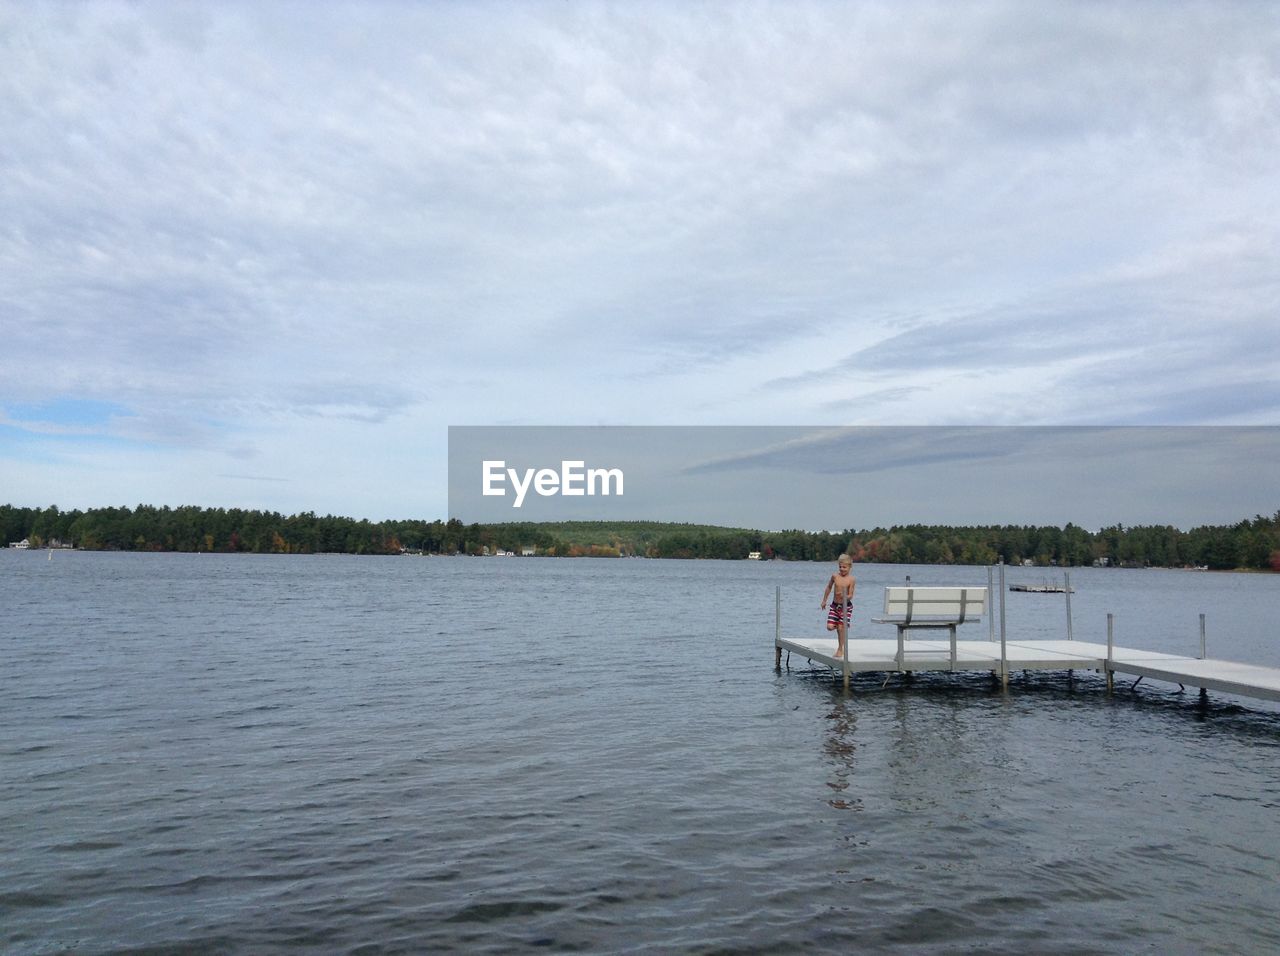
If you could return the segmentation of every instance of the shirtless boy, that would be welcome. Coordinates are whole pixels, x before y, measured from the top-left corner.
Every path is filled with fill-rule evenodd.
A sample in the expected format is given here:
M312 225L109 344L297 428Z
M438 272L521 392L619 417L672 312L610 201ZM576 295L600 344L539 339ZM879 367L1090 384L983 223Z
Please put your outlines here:
M821 607L825 609L828 605L828 596L832 597L827 619L827 631L835 630L837 634L837 648L836 657L844 659L847 653L847 632L852 620L852 604L856 582L851 573L852 559L846 554L841 554L838 559L838 572L831 576L824 590Z

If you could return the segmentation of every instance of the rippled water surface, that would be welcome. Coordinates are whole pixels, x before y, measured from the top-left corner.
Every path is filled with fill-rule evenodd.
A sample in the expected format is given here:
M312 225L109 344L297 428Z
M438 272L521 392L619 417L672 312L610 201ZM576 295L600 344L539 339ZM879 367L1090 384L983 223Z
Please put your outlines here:
M1096 675L1017 677L1006 694L985 677L860 678L847 698L828 672L801 662L773 671L774 587L781 587L784 632L817 633L826 566L743 562L158 555L0 552L0 949L8 953L207 952L817 951L1109 953L1280 952L1280 713L1275 705L1212 695L1202 708L1193 690L1147 682L1109 697ZM1082 570L1072 573L1074 636L1105 640L1105 613L1115 612L1117 644L1197 654L1200 612L1207 613L1209 655L1279 666L1280 576ZM986 570L860 566L855 634L880 636L869 623L885 583L986 583ZM1010 635L1065 637L1063 596L1009 595ZM1016 570L1009 579L1039 583L1042 573Z

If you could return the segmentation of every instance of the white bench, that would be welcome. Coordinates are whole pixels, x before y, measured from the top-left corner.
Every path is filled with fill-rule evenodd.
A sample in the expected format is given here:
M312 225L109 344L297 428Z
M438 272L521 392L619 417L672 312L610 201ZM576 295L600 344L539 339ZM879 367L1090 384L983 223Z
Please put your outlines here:
M948 629L950 640L950 662L954 666L957 656L956 629L958 625L979 621L986 609L987 587L935 587L891 586L885 588L884 617L873 619L873 623L891 623L897 626L897 664L902 669L907 653L936 653L932 648L909 650L906 646L906 632L919 629Z

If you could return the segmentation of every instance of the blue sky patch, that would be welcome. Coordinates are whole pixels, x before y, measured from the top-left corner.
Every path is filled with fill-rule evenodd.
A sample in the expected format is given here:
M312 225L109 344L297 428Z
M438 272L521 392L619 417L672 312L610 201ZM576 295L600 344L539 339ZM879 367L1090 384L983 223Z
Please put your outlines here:
M95 429L106 425L112 417L131 414L128 408L117 403L84 399L59 399L51 402L37 403L13 403L2 406L7 418L13 423L18 423L18 428L26 422L34 426L51 425L74 429Z

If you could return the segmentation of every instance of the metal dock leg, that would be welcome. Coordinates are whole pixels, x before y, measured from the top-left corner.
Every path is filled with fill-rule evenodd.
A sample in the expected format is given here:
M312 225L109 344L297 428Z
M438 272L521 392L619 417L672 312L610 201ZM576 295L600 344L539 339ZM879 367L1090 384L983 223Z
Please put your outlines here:
M1114 617L1112 613L1107 613L1107 648L1106 671L1106 685L1108 694L1112 693L1114 686L1114 674L1112 666L1113 660L1113 649L1114 645L1113 636L1113 631Z

